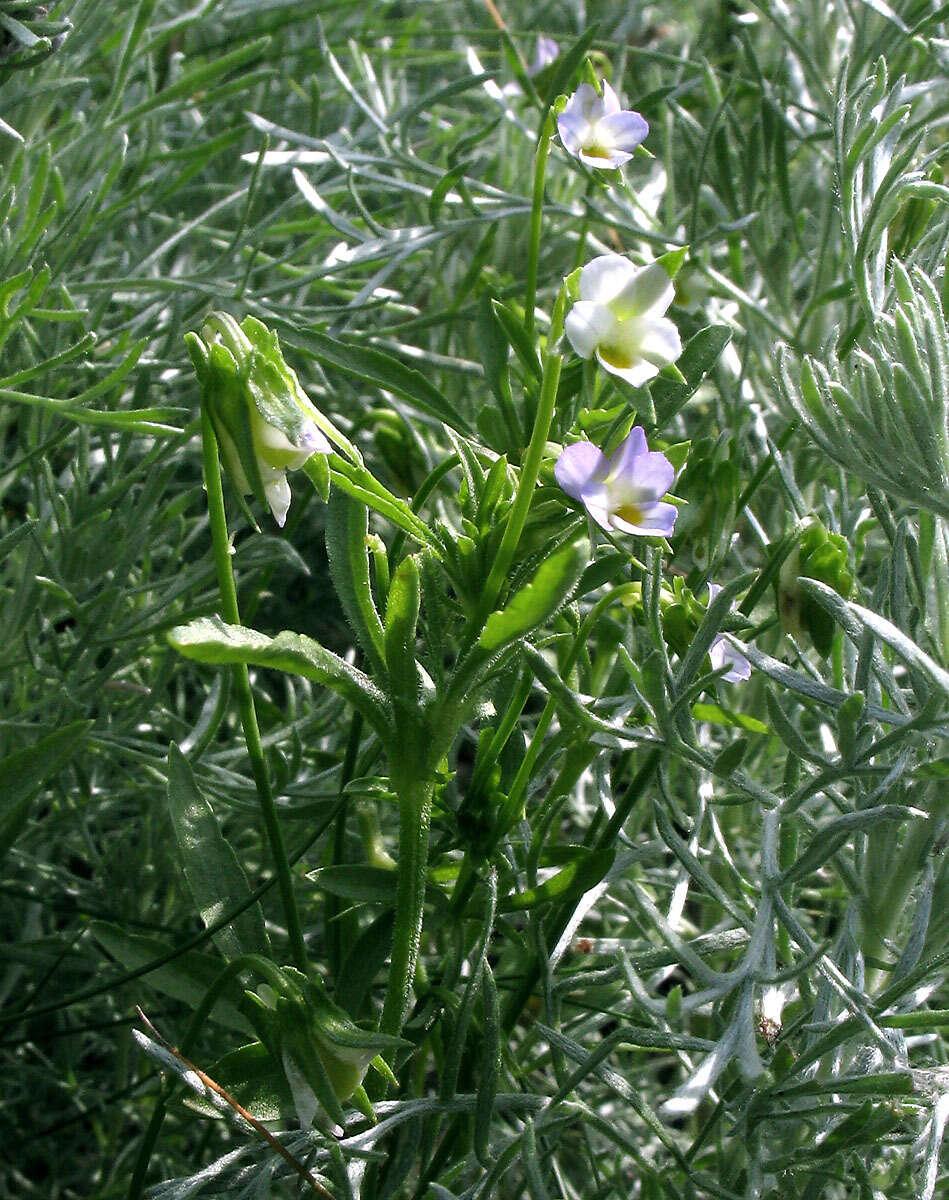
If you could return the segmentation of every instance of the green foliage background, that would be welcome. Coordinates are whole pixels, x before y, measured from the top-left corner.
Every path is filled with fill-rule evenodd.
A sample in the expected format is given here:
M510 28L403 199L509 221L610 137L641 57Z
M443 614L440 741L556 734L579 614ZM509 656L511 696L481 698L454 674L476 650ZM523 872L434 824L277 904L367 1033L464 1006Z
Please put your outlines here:
M379 1109L392 1123L376 1135L352 1111L346 1139L298 1132L287 1140L338 1196L910 1197L940 1195L939 1145L945 1116L949 875L945 860L949 644L945 131L949 36L944 8L927 0L811 3L530 4L497 5L525 60L541 32L568 48L592 28L591 60L650 121L649 151L627 168L628 191L587 178L555 144L548 167L539 264L539 337L563 276L603 249L658 253L689 244L674 315L693 352L695 394L664 378L645 396L623 396L568 358L552 440L580 431L601 442L633 402L653 438L692 446L675 492L686 502L662 578L734 584L687 649L658 593L659 549L600 544L588 591L531 633L458 737L438 789L418 1000L406 1032L416 1047ZM212 308L253 315L276 331L308 394L362 450L371 471L406 498L453 453L465 462L434 483L424 515L472 537L471 586L488 567L505 502L484 480L498 452L518 466L538 393L536 347L522 325L537 105L488 91L516 67L481 2L84 1L48 6L0 1L0 941L0 1197L124 1197L162 1079L133 1037L136 1004L176 1044L235 936L284 952L285 931L228 674L180 657L167 631L219 609L201 470L196 385L182 339ZM339 1004L361 1019L379 1012L398 820L379 748L336 694L297 676L256 671L254 692L310 953ZM357 648L325 554L326 509L299 475L287 529L254 531L231 505L242 620L256 630L302 632L343 656ZM149 1168L156 1195L297 1195L299 1182L254 1132L185 1107L173 1099ZM213 836L179 820L167 800L170 743L180 745L215 816ZM565 518L548 459L517 568L526 579ZM707 679L703 652L723 626L748 641L755 674L743 688ZM203 1028L190 1057L207 1069L249 1036L238 997ZM454 657L455 613L423 579L422 645L439 670ZM216 883L234 895L233 857L262 904L209 933ZM491 844L493 803L523 785L526 814ZM640 607L595 605L606 585L644 585ZM446 917L463 850L476 867L469 897ZM507 302L515 324L499 333L489 299ZM513 719L493 763L489 741L506 711ZM586 852L605 827L615 836L600 859ZM609 820L618 801L632 813L620 835ZM535 983L523 1019L515 1001L526 979ZM402 534L373 519L392 554Z

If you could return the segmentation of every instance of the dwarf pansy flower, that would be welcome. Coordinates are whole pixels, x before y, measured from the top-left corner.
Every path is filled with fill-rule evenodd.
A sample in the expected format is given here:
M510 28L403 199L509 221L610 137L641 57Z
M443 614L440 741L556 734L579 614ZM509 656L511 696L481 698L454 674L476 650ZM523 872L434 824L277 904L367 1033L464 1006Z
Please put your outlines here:
M566 493L583 504L592 519L605 530L648 536L671 536L678 511L673 504L660 500L671 486L675 473L673 465L663 453L649 451L643 427L636 426L609 458L590 442L583 441L572 444L563 451L554 467L557 482Z
M561 141L565 149L589 166L615 170L628 162L637 146L641 144L649 132L648 122L636 111L622 109L619 100L609 83L604 82L602 96L588 83L581 84L558 117L557 126Z
M729 668L722 677L727 682L738 682L747 680L751 673L751 664L744 654L722 635L717 635L710 646L709 653L713 669L718 670L726 666ZM709 582L708 587L710 604L722 589L720 585Z
M536 43L534 58L528 66L527 73L530 78L535 77L555 60L559 53L558 43L550 37L538 36ZM507 84L501 89L504 96L515 96L522 93L521 85L515 81Z
M579 278L579 298L566 317L565 332L574 350L584 359L595 355L602 367L635 387L641 386L678 358L683 350L676 325L664 315L673 300L675 285L659 261L639 268L623 255L607 254L595 258L582 269Z
M268 505L278 526L284 526L292 496L285 472L301 468L314 454L329 454L333 448L317 422L325 421L301 387L295 373L284 360L277 336L250 315L240 324L227 313L211 313L199 333L188 333L186 339L202 388L202 403L207 405L226 472L240 495L254 494L260 502Z

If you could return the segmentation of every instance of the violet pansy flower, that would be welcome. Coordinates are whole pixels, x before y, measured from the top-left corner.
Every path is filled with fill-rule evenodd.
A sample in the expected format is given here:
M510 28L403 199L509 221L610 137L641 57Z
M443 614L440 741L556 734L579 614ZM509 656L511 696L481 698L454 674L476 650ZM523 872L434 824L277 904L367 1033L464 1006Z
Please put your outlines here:
M565 448L555 465L555 476L558 483L566 493L583 504L592 519L605 530L645 536L669 536L673 533L677 512L675 506L661 499L673 482L676 469L663 453L649 451L643 427L636 426L609 458L590 442L580 441Z
M619 168L629 161L636 147L642 143L649 131L648 123L638 112L622 109L619 100L609 83L604 82L602 96L588 83L582 83L568 101L557 121L558 134L565 149L589 166L610 169Z
M727 682L738 682L747 680L751 673L751 664L744 654L722 635L717 635L710 646L709 653L713 669L718 670L726 666L729 668L722 677ZM722 589L720 585L709 582L708 587L710 603Z
M660 261L639 267L622 255L606 254L593 259L581 270L579 278L579 300L572 307L565 320L565 333L574 350L584 359L595 355L601 367L635 387L641 386L678 358L683 349L676 325L664 315L674 298L674 284Z

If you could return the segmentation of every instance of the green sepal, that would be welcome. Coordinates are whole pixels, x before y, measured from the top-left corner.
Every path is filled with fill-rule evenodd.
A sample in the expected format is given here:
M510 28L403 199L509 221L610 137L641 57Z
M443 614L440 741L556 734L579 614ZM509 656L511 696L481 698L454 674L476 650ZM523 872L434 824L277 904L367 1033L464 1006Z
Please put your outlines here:
M420 608L420 577L416 556L407 556L399 565L390 585L385 616L385 656L396 723L402 737L416 733L420 714L420 680L416 654L416 631Z
M356 1078L347 1093L348 1078L334 1078L317 1047L310 1014L307 1007L283 997L277 999L277 1017L282 1055L285 1067L288 1057L300 1073L317 1100L332 1120L339 1126L345 1125L345 1117L340 1101L346 1098L361 1080ZM294 1080L288 1079L292 1090Z

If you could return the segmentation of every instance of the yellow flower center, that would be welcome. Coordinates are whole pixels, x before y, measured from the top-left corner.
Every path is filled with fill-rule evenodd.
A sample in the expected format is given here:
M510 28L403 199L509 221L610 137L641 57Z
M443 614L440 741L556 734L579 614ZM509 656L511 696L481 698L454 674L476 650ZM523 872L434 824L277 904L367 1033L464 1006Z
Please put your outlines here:
M642 510L637 506L631 503L624 503L614 510L614 516L631 525L641 525L642 521Z
M598 350L601 360L606 364L620 370L628 370L634 365L636 361L628 351L622 348L608 345L599 345Z

